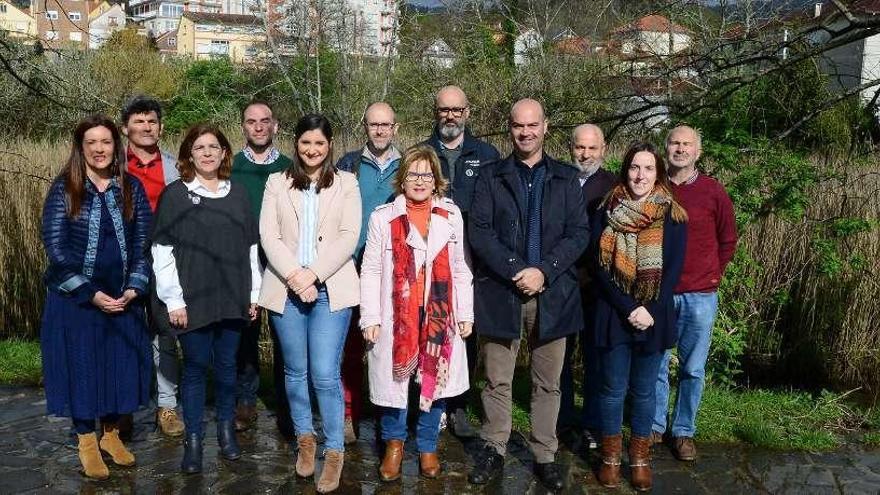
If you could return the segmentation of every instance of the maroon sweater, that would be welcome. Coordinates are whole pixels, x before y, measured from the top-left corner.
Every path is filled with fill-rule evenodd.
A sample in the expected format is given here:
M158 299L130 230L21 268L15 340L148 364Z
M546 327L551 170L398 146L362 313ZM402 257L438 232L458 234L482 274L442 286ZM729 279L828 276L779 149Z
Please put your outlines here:
M694 182L673 186L677 199L687 211L689 219L687 225L687 244L683 270L679 282L674 291L676 293L699 292L711 292L717 289L727 264L733 257L737 240L736 226L732 202L723 187L718 181L699 173Z

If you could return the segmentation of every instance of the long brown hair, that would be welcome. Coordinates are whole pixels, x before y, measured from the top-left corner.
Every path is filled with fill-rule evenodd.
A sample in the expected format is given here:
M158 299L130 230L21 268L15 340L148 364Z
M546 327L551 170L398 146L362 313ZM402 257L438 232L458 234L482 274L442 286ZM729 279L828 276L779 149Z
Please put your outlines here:
M286 176L293 181L292 188L303 190L309 189L311 182L302 165L297 148L298 139L306 132L318 129L328 141L329 149L327 156L321 166L320 176L316 182L316 189L319 191L332 185L336 171L336 168L332 160L332 145L333 133L331 124L325 116L320 114L307 114L298 120L294 128L295 140L291 163L286 172Z
M631 144L623 156L622 164L619 173L618 181L621 187L629 194L631 194L627 185L629 180L628 171L636 154L640 152L646 152L651 154L655 160L657 175L654 187L667 194L672 200L670 211L673 220L677 223L683 223L688 221L688 216L686 211L676 199L668 175L665 160L654 145L648 142L642 141L638 141ZM613 188L602 204L607 204L614 190Z
M117 178L123 199L123 214L125 219L129 220L133 219L133 212L131 188L125 172L125 155L121 135L113 121L104 115L97 114L87 117L79 122L73 131L71 151L68 158L59 175L63 178L67 205L67 213L70 218L74 218L80 214L84 197L87 178L87 167L83 144L85 133L94 127L104 127L110 131L113 139L113 148L112 161L109 168L112 177Z
M195 177L195 167L192 157L192 148L195 141L203 135L208 134L215 136L225 153L218 170L218 178L222 180L230 179L232 168L232 152L230 143L226 137L218 127L209 123L199 123L189 128L179 148L177 166L181 179L185 182L191 182Z

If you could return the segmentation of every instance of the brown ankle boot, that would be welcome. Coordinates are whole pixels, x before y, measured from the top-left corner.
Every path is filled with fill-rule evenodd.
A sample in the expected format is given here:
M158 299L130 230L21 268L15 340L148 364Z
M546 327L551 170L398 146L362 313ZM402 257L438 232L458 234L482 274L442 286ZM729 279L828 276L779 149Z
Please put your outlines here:
M651 489L652 485L652 472L650 464L651 456L651 439L648 437L632 437L630 441L629 450L629 456L631 471L631 482L634 489L638 491L647 491Z
M78 434L78 443L79 457L86 477L101 480L109 478L109 470L102 458L98 446L97 435L93 432L86 434Z
M103 432L99 445L100 449L110 454L114 463L120 466L131 466L135 464L135 457L124 445L119 436L119 429L117 424L102 424Z
M298 452L295 470L298 476L305 478L313 475L315 470L316 440L314 434L297 435Z
M600 484L607 488L616 488L620 483L620 470L622 446L622 434L607 436L603 436L601 440L600 451L602 462L599 468L598 476L598 480Z
M438 477L441 471L440 462L436 452L422 452L420 455L420 474L426 478L433 479Z
M401 440L390 440L386 442L385 454L379 468L379 473L382 481L394 481L400 478L401 472L401 468L404 452L404 442Z
M322 472L320 478L317 484L317 491L320 493L328 493L338 489L339 483L343 467L344 455L342 451L328 449L326 452Z

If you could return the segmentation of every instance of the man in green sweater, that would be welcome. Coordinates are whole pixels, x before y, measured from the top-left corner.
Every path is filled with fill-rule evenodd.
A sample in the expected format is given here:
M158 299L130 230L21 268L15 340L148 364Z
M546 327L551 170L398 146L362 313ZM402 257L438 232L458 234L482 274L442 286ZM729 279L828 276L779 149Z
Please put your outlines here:
M270 174L285 170L291 163L290 159L281 153L273 142L279 126L269 103L261 100L252 100L242 109L241 116L242 129L247 143L244 149L234 156L231 179L234 186L242 186L248 191L255 216L259 219L265 185ZM246 430L255 424L257 416L256 401L259 384L259 357L258 342L263 318L258 318L243 332L237 356L238 370L236 398L237 402L235 425L238 431ZM284 388L283 361L280 354L280 346L276 344L274 362L275 389L277 406L276 421L279 429L284 436L292 438L293 434L287 399ZM260 255L262 266L266 266L265 257L261 250ZM270 332L275 340L275 331L270 322Z

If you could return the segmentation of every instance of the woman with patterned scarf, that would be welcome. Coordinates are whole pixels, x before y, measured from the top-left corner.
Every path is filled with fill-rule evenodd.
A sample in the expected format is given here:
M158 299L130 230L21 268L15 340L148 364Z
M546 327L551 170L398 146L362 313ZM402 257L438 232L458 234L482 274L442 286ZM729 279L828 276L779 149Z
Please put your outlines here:
M472 274L465 257L462 216L458 206L443 196L448 184L441 172L437 156L431 147L420 145L406 150L393 183L397 195L394 202L378 207L371 215L361 273L361 328L368 346L369 380L371 401L381 409L381 437L386 443L385 455L379 469L382 481L393 481L400 477L404 441L407 435L408 390L413 379L419 390L419 414L416 432L416 445L420 455L420 473L426 478L436 478L441 471L437 451L440 417L444 409L443 398L459 396L469 388L469 380L464 339L471 333L473 320L473 297Z
M628 393L632 396L629 456L633 488L639 491L650 490L652 483L650 464L651 428L655 405L655 385L660 363L665 350L673 347L676 341L673 305L673 291L682 270L686 241L686 212L673 196L664 160L652 144L637 143L630 146L624 156L617 186L611 190L592 218L593 237L590 248L599 296L596 307L593 343L599 350L601 372L600 407L602 463L597 477L604 487L619 486L624 401Z

